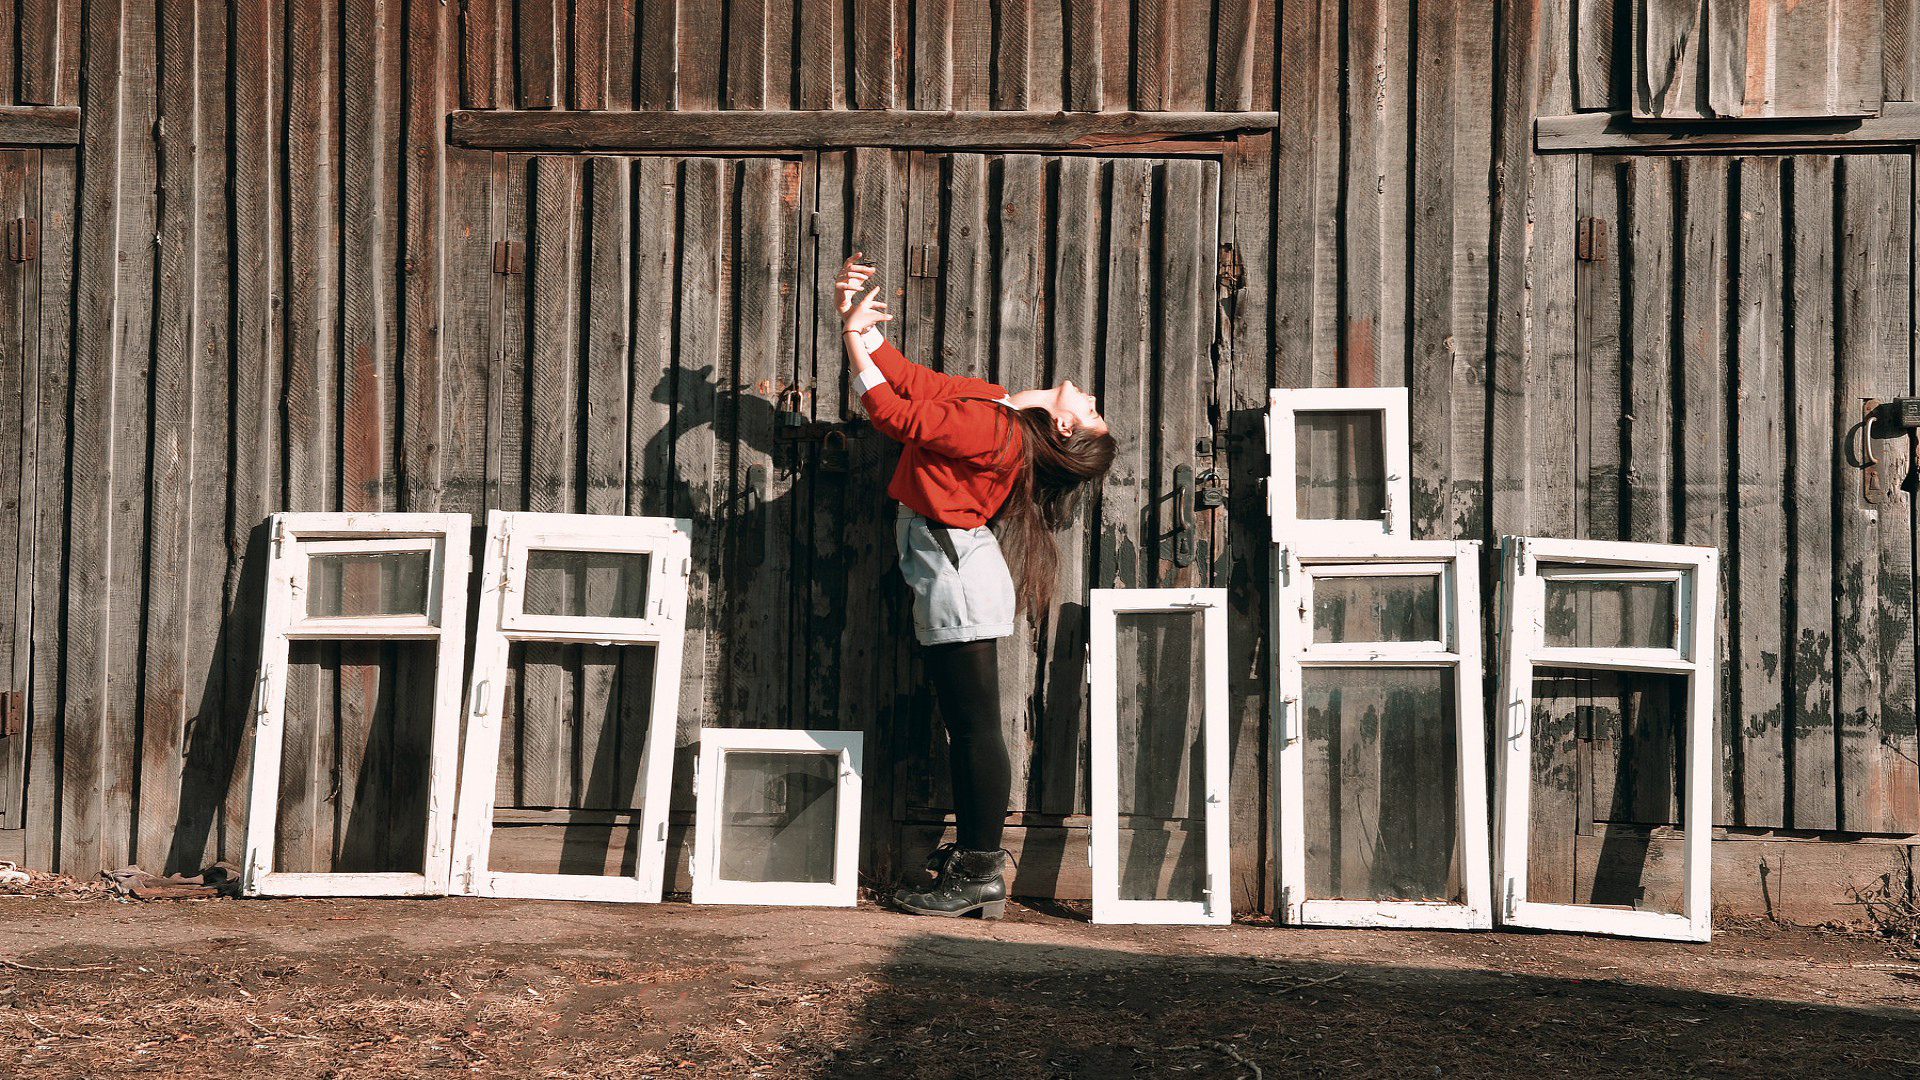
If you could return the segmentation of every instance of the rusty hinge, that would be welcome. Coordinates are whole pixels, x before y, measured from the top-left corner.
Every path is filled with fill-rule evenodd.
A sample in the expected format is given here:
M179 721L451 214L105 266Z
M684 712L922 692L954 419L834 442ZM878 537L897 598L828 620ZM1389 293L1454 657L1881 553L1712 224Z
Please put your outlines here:
M17 690L0 691L0 738L23 734L25 725L25 711L23 707L23 693Z
M1220 244L1217 278L1217 286L1222 296L1227 296L1240 289L1244 283L1244 263L1233 242Z
M493 256L493 272L497 274L520 274L524 272L525 242L500 240L495 242Z
M12 262L20 263L37 260L38 248L38 221L33 218L17 218L7 224L7 255Z
M908 276L923 278L935 277L938 273L939 255L937 248L930 244L919 244L910 246L908 254Z
M1607 244L1607 223L1601 219L1589 217L1578 220L1576 236L1576 258L1581 261L1605 261Z

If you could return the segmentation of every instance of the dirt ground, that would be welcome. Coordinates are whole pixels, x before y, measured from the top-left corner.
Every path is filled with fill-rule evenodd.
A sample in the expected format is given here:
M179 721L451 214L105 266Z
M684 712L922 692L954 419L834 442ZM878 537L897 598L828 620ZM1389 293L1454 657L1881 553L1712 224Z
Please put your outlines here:
M1291 930L1251 920L1226 928L1095 927L1074 906L1011 904L1003 921L916 919L869 905L850 910L591 905L462 899L125 901L0 897L0 1075L53 1078L148 1074L330 1078L458 1075L550 1077L898 1077L1739 1076L1913 1077L1920 1074L1920 969L1868 935L1765 925L1721 926L1707 947L1543 934Z

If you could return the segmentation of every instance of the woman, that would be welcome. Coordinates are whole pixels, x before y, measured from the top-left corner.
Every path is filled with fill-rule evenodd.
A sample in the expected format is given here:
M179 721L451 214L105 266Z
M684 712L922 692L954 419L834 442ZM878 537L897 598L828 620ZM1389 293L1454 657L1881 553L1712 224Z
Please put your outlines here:
M904 446L887 493L901 504L895 528L901 569L913 596L914 624L949 740L957 822L955 843L937 849L926 866L937 875L931 885L902 887L894 901L905 911L927 915L1000 917L1006 897L1001 833L1009 803L1011 767L999 712L996 641L1012 633L1020 605L1035 623L1051 604L1057 553L1052 533L1069 523L1084 484L1101 479L1114 461L1115 443L1093 397L1070 382L1016 393L981 379L940 374L906 360L876 329L891 318L875 287L859 297L875 271L855 253L843 265L836 287L854 385L875 428ZM1022 571L1018 592L989 521L998 522Z

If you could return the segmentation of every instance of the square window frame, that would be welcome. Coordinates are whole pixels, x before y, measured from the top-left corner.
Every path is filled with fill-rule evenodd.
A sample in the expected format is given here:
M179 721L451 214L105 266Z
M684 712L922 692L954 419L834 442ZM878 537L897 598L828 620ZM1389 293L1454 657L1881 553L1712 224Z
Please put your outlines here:
M864 734L856 731L716 728L702 728L695 781L696 801L691 901L696 904L731 904L788 906L853 907L857 902ZM729 752L832 754L837 762L838 788L836 794L834 872L830 882L741 881L719 877L719 841L724 760Z
M268 517L270 542L262 620L261 654L254 687L254 749L241 892L250 896L388 896L445 895L449 880L459 748L460 698L465 656L467 581L470 573L471 517L463 514L362 513L279 513ZM274 872L280 772L284 754L287 677L291 640L431 640L437 647L427 774L427 825L422 872ZM305 615L309 546L319 547L322 554L420 550L431 551L428 615L314 620Z
M450 886L457 894L493 897L656 904L663 894L671 777L677 730L691 556L691 520L685 519L493 511L488 514L473 660L465 704L466 731ZM633 874L623 876L497 871L489 868L506 681L511 645L520 642L655 646L656 654L649 723L640 765L640 808L633 828L640 838ZM527 551L541 549L650 553L648 619L524 616L517 607L524 592Z
M1717 624L1718 551L1710 547L1502 536L1501 622L1504 652L1496 714L1498 749L1496 840L1496 880L1502 896L1500 920L1504 925L1662 940L1705 942L1711 938L1711 832L1713 816L1713 772L1717 761L1715 636ZM1683 910L1678 913L1641 911L1591 905L1536 902L1527 899L1531 784L1531 725L1535 666L1679 675L1688 677L1683 775ZM1544 644L1544 587L1550 577L1577 577L1587 567L1596 572L1678 572L1680 581L1674 615L1680 623L1676 650L1547 648Z
M1410 395L1406 387L1369 387L1365 388L1335 388L1271 389L1267 428L1270 469L1268 508L1275 543L1284 544L1303 534L1320 539L1365 541L1385 538L1410 539ZM1382 457L1385 473L1385 507L1380 519L1303 519L1298 516L1297 419L1302 413L1375 411L1381 414Z
M1476 541L1419 541L1380 538L1365 542L1330 540L1276 547L1274 561L1274 760L1276 764L1275 834L1279 841L1277 859L1280 921L1302 926L1488 929L1493 925L1486 778L1479 568L1482 546ZM1454 674L1456 741L1456 826L1464 903L1313 898L1307 895L1305 811L1305 748L1302 707L1305 668L1373 667L1450 669ZM1441 574L1442 639L1438 642L1317 643L1312 640L1312 583L1319 569L1333 570L1333 576L1384 576L1395 573L1425 573L1437 567Z
M1092 922L1108 924L1174 924L1229 925L1232 918L1227 709L1227 589L1214 588L1094 589L1090 590L1089 700L1091 756L1089 850L1092 884ZM1201 612L1204 655L1203 685L1202 758L1206 884L1201 901L1122 899L1119 891L1118 722L1117 619L1122 614Z

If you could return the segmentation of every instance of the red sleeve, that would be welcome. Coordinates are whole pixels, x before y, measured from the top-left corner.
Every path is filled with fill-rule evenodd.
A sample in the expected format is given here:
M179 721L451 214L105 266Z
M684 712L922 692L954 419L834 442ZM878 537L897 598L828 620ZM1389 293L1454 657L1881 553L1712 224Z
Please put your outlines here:
M1000 406L979 398L910 399L901 395L889 381L875 385L861 399L873 426L886 436L950 458L996 464L1018 447L1017 438L1008 412Z
M892 343L883 339L879 347L870 350L870 355L888 382L901 397L922 401L959 397L996 399L1006 395L1005 388L978 378L942 374L908 360Z

